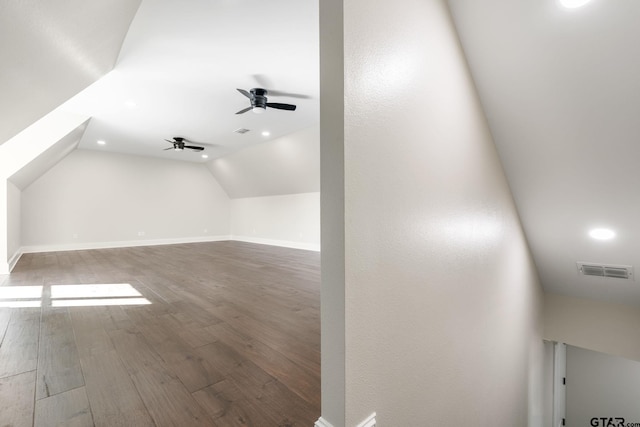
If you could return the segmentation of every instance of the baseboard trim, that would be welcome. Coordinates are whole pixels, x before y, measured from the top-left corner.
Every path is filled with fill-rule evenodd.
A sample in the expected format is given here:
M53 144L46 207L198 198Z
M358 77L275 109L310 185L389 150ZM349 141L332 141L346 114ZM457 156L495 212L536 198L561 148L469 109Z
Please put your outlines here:
M22 248L21 248L9 259L7 263L8 265L8 271L10 272L12 271L22 255L24 253Z
M313 251L320 252L320 244L298 242L292 241L269 239L245 236L238 236L232 235L231 240L239 241L243 242L267 245L283 247Z
M372 414L359 424L358 425L357 427L375 427L376 425L376 414L375 412Z
M333 425L321 417L315 422L314 427L333 427Z
M28 253L60 252L65 251L103 249L131 247L165 245L191 243L225 241L231 240L257 244L268 245L320 252L320 244L303 243L283 240L267 239L243 236L238 236L224 235L222 236L208 236L143 240L82 243L77 243L53 245L44 245L24 246L16 253L8 263L11 271L15 265L23 254Z
M366 419L360 423L357 427L375 427L376 425L376 413L373 413ZM327 421L321 417L315 422L314 427L333 427L332 424Z
M224 241L232 240L230 236L212 236L156 239L129 241L98 242L96 243L80 243L57 245L26 246L21 249L20 253L32 253L53 252L81 250L104 249L130 247L150 246L192 243Z

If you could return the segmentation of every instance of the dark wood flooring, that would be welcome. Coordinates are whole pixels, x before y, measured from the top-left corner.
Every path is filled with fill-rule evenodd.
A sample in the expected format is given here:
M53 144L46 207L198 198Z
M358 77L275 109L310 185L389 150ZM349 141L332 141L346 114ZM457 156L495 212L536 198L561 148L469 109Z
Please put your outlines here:
M238 242L219 242L34 254L25 254L0 287L42 286L42 296L0 294L0 305L42 305L38 307L0 307L0 426L202 426L311 427L320 415L320 290L319 253ZM53 285L129 284L152 304L142 305L106 305L106 295L83 295L79 299L91 306L65 307L68 297L60 299Z

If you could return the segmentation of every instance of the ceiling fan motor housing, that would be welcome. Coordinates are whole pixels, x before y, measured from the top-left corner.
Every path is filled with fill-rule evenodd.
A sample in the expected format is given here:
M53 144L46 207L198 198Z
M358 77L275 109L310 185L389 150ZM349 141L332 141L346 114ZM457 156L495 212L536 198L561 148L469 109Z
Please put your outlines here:
M250 90L251 96L252 94L251 101L252 107L266 109L267 98L266 97L268 93L267 89L258 88L254 88Z

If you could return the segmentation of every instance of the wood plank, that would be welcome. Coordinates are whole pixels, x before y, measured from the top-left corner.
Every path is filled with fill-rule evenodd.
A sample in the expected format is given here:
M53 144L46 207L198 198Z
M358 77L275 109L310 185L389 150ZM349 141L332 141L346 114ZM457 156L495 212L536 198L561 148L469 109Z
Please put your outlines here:
M259 341L244 337L225 324L221 324L208 327L219 339L237 352L253 362L263 370L278 380L303 399L316 406L320 406L320 379L317 373L310 372L296 364L280 353Z
M268 422L268 416L263 413L255 404L243 396L239 389L230 380L224 380L193 393L194 397L209 415L218 425L228 427L259 427L263 426Z
M105 320L104 324L104 328L107 332L112 330L123 329L127 329L132 327L132 322L123 309L122 306L105 306L104 309Z
M249 401L261 409L264 419L269 421L262 424L264 425L286 426L301 425L313 425L320 415L320 411L313 405L307 402L252 362L243 362L240 367L232 372L228 377Z
M248 337L261 342L284 355L298 365L307 369L311 372L320 372L320 351L314 346L309 345L299 340L297 336L293 335L246 315L238 310L233 304L227 304L216 308L216 313L225 323L234 329L242 332L242 334Z
M110 338L105 329L107 316L105 316L105 307L74 307L68 308L75 337L78 354L82 358L110 351L114 349Z
M97 426L152 425L271 426L311 426L320 415L320 316L319 255L313 252L236 242L206 242L202 243L68 252L51 254L25 254L3 286L44 285L45 306L42 310L42 334L37 329L39 319L25 318L23 309L0 309L0 340L3 324L12 349L3 355L5 343L0 346L0 366L24 357L15 339L24 328L36 330L31 343L41 340L37 366L40 372L64 371L56 353L67 353L68 333L63 325L65 320L48 314L67 309L74 334L77 352L85 379L85 391ZM48 287L54 284L100 284L128 282L153 303L145 306L100 306L59 309L46 306ZM38 405L69 398L69 402L80 402L74 396L81 387L67 390L46 398L45 381L38 382ZM33 384L31 397L33 410L36 392ZM65 408L65 402L50 406ZM6 410L20 412L18 407Z
M0 378L35 370L37 366L38 345L40 322L40 308L20 308L13 311L4 339L0 348Z
M10 321L11 313L12 309L8 308L0 308L0 344L2 344L8 326Z
M184 317L181 319L172 314L167 314L162 316L161 317L161 321L164 326L180 336L181 340L185 342L189 346L193 348L199 347L215 341L216 337L205 327L198 323Z
M36 399L41 399L84 386L84 381L70 317L67 309L48 309L43 312L41 325L37 375Z
M133 426L155 426L137 390L115 351L115 350L97 353L86 357L80 357L86 385L86 393L89 399L95 425L99 427L103 426L107 427L116 426L128 427Z
M150 310L148 306L142 307L128 307L126 311L128 315L135 324L135 330L140 332L144 339L171 369L190 392L207 386L219 381L223 378L222 374L205 359L203 359L184 339L189 327L185 326L185 330L180 330L179 324L174 324L176 319L172 320L171 326L167 326L166 315ZM207 343L216 339L208 332L207 332Z
M207 326L219 323L223 320L214 315L211 309L213 304L208 301L200 301L200 304L195 304L185 300L181 300L173 303L171 305L174 309L174 316L180 321L189 323L194 322L201 326Z
M34 404L33 398L35 387L36 378L35 371L31 371L13 376L0 379L0 426L23 427L31 427L33 422Z
M36 401L34 427L64 426L67 427L93 427L94 425L90 407L85 387L81 387Z
M215 425L171 370L151 348L140 334L121 330L110 332L118 352L136 387L139 391L149 412L158 426L187 426L194 427Z
M215 383L223 379L224 375L210 360L202 356L197 349L193 349L185 346L176 340L168 340L155 345L154 348L162 358L164 362L170 366L172 370L190 393Z

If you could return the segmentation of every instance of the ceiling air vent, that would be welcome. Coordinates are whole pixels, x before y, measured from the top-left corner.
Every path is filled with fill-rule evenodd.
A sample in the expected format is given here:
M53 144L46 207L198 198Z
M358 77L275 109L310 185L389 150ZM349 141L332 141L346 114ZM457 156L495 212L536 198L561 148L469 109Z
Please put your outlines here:
M633 279L633 266L611 265L578 262L577 265L579 273L586 276L591 276L611 278L629 279Z
M233 131L235 132L233 133L244 134L250 131L249 129L244 128L240 128Z

